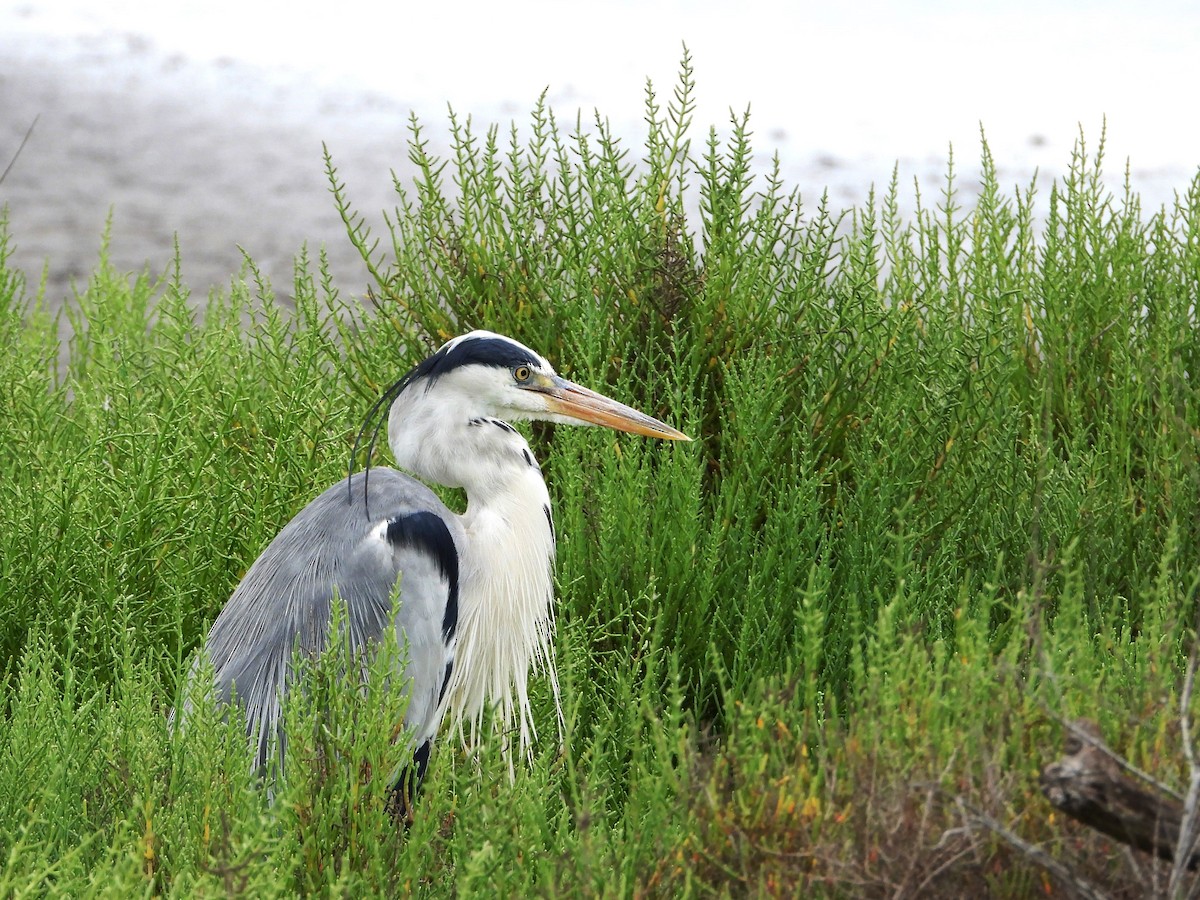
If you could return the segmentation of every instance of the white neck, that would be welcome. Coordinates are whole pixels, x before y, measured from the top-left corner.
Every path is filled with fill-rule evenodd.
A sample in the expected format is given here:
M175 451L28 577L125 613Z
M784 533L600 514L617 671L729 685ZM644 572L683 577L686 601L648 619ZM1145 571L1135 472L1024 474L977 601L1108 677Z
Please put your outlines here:
M553 564L555 551L549 497L540 469L524 438L507 424L485 417L468 418L454 423L422 421L419 404L414 416L398 416L394 406L389 423L389 438L398 463L424 479L466 489L468 506L461 519L468 538L460 568L460 600L453 678L444 703L461 730L468 723L472 741L477 737L487 704L495 709L497 725L509 746L509 734L518 733L520 748L528 753L535 735L527 686L530 673L548 675L555 701L561 738L562 715L553 648Z
M528 753L535 735L527 687L529 673L549 676L560 723L562 718L553 648L554 617L553 579L554 542L549 515L549 496L536 464L527 465L522 458L521 469L512 469L508 485L485 496L468 492L468 507L463 521L469 544L461 581L459 626L454 681L447 700L457 722L469 721L473 738L481 725L485 702L493 705L502 735L511 735L516 727L521 748Z

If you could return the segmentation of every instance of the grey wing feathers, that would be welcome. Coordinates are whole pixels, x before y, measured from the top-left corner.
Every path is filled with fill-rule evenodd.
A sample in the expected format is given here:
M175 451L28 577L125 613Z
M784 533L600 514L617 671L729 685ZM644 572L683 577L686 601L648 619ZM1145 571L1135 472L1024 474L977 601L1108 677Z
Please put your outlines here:
M333 485L294 517L255 561L215 621L207 641L219 699L227 703L234 692L245 710L248 734L258 738L258 765L266 765L274 740L283 754L280 700L290 681L290 665L296 645L307 655L321 652L327 643L334 587L345 606L352 650L378 639L391 620L395 584L400 578L400 607L395 616L401 645L407 648L408 666L403 680L412 692L406 717L417 744L434 736L438 726L440 697L452 666L458 599L458 565L465 539L460 523L427 487L395 470L376 468L370 471L370 520L363 502L363 475L355 475L349 494L345 482Z

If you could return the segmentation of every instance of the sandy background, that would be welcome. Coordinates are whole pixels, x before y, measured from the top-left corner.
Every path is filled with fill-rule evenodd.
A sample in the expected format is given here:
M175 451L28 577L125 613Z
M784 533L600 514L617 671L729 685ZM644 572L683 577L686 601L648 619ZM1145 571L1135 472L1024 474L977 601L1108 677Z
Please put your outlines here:
M112 216L111 258L121 271L166 271L178 235L185 281L199 297L238 273L244 248L287 297L293 257L303 245L327 248L340 287L360 293L366 277L336 215L322 168L321 143L327 141L356 206L376 222L391 203L391 170L407 179L406 128L410 110L420 115L435 149L444 148L447 104L480 123L521 121L544 87L562 122L598 106L637 155L645 78L652 78L664 98L672 90L683 40L692 49L699 86L696 138L751 102L761 164L778 151L786 178L812 203L828 188L836 206L860 202L872 184L883 186L898 163L908 207L916 178L928 202L937 196L949 144L954 143L964 195L972 193L981 119L1006 183L1026 185L1036 172L1043 187L1064 170L1081 124L1094 144L1107 115L1111 181L1119 182L1129 155L1135 185L1152 207L1186 186L1200 161L1200 118L1189 113L1200 81L1200 13L1181 3L1144 4L1134 12L1115 2L899 3L748 3L735 18L725 2L633 2L581 5L534 0L415 8L347 0L337 8L297 1L284 22L273 4L211 0L206 3L60 0L55 3L0 3L0 170L6 165L35 117L38 124L0 189L15 244L14 261L35 284L45 267L50 301L59 302L93 271L106 218Z
M287 296L293 257L303 245L326 247L341 284L352 289L364 280L361 264L346 239L324 176L321 141L331 141L342 177L353 186L353 198L365 209L379 211L390 201L389 161L404 157L404 111L394 107L387 116L362 111L371 100L358 97L343 107L336 96L311 97L311 118L280 111L280 91L302 91L271 84L250 66L230 60L204 65L155 51L139 40L107 38L88 48L87 78L75 77L73 49L50 44L5 65L0 81L0 158L5 166L36 118L32 133L0 189L0 198L7 204L16 262L33 281L48 266L48 295L55 300L70 295L72 284L83 283L95 266L106 221L111 214L110 257L119 270L165 272L178 234L184 281L203 297L211 286L225 286L242 265L241 247Z

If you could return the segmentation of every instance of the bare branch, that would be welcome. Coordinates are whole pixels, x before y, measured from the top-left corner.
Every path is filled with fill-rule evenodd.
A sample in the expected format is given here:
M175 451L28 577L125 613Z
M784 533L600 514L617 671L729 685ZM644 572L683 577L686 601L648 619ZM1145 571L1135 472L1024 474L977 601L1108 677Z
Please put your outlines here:
M0 175L0 183L4 183L3 182L15 164L29 139L41 115L37 115L34 119L26 131L17 149L4 170Z
M1156 778L1150 773L1136 766L1123 756L1115 752L1104 743L1097 730L1093 731L1085 724L1086 720L1073 721L1062 714L1049 708L1044 701L1038 700L1045 714L1057 722L1075 738L1104 755L1121 770L1144 782L1163 794L1181 803L1185 796L1169 785ZM1057 675L1043 647L1041 674L1054 688L1057 695L1061 701L1062 692L1058 684Z
M1200 768L1198 768L1191 730L1190 707L1197 666L1197 648L1193 641L1180 700L1180 725L1183 750L1189 769L1189 789L1184 802L1178 837L1174 850L1174 860L1168 886L1168 896L1173 897L1179 896L1184 879L1189 869L1196 867L1197 819L1200 803Z
M1088 826L1122 842L1167 860L1174 860L1181 840L1183 805L1174 797L1150 790L1124 773L1114 759L1114 754L1103 745L1098 724L1087 720L1080 720L1068 731L1063 758L1043 768L1040 781L1042 791L1053 806ZM1189 853L1181 857L1184 867L1195 869L1200 865L1200 855ZM1091 739L1086 740L1080 735L1081 730Z
M994 833L1032 862L1040 866L1066 889L1072 891L1075 896L1089 900L1108 900L1108 896L1037 846L1028 842L980 810L968 807L966 803L960 799L958 804L963 813L965 819Z

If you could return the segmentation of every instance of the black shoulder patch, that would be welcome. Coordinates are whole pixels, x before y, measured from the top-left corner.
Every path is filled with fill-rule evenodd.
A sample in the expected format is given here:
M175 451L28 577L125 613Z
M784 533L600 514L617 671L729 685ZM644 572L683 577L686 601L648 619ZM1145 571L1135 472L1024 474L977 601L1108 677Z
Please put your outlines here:
M543 504L543 509L550 531L553 540L556 540L555 526L554 525L553 518L550 506L547 504Z
M421 550L435 560L442 575L450 585L442 625L443 639L448 641L456 631L458 616L459 582L459 562L457 550L450 532L442 518L429 511L422 511L394 517L387 522L386 539L395 546L406 546Z

